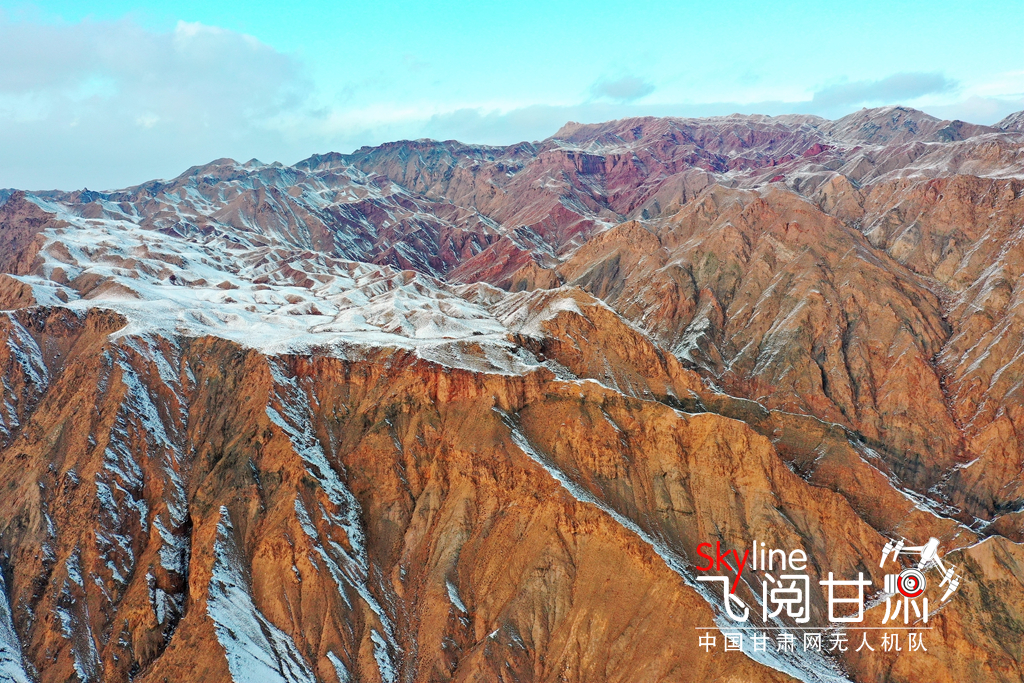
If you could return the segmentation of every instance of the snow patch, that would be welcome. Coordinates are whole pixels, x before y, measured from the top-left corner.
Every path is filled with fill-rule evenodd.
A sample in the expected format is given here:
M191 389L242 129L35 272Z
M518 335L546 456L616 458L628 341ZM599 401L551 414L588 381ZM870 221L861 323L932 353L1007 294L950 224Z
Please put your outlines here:
M341 660L332 652L328 650L327 657L335 670L336 675L340 683L351 683L352 681L351 676L347 668Z
M247 579L240 568L242 564L227 508L221 506L214 549L215 562L209 586L208 613L215 624L216 635L226 654L231 675L235 683L316 683L316 679L291 638L268 620L253 603Z
M0 681L7 683L30 683L31 680L25 670L22 661L20 641L14 628L2 572L0 572Z
M446 581L446 586L449 599L454 607L463 613L468 613L468 610L460 598L457 587L450 579Z

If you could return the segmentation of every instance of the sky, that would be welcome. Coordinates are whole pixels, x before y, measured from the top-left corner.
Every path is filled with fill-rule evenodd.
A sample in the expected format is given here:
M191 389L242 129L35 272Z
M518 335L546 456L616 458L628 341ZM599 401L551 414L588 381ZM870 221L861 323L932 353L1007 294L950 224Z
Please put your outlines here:
M0 189L112 189L177 175L192 166L223 157L291 164L315 153L343 152L396 139L436 138L497 145L547 138L568 121L594 122L640 115L673 116L806 113L835 119L864 107L903 104L935 115L989 125L1024 106L1024 0L806 2L649 0L643 3L542 0L450 2L242 1L45 0L30 4L0 0Z

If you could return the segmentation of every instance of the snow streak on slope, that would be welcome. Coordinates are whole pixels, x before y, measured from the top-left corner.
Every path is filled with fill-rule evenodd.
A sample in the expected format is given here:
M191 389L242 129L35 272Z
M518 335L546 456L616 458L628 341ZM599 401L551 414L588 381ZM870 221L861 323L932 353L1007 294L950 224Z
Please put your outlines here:
M318 533L300 501L295 502L296 513L305 532L315 544L316 551L327 566L343 600L350 605L345 586L351 587L376 616L382 632L371 630L374 657L383 683L396 683L398 676L398 656L401 651L398 645L393 620L373 592L372 567L366 546L366 539L360 514L361 506L354 495L334 470L310 425L312 414L308 389L299 385L300 379L288 377L283 367L272 361L270 365L274 379L274 406L266 406L267 415L288 437L297 454L302 458L311 476L318 482L335 510L329 511L318 505L324 522L343 531L351 552L336 540ZM385 592L382 583L378 581L378 591Z
M27 404L33 403L44 393L49 384L50 378L48 369L44 362L41 350L35 340L13 315L8 314L3 321L11 327L7 342L7 349L24 382L17 392L10 384L6 372L2 382L3 395L0 410L0 436L9 436L20 424L18 414L20 409L25 410Z
M31 680L25 671L22 664L20 643L13 626L2 572L0 572L0 682L7 683L27 683Z
M234 532L227 509L221 506L214 551L215 561L211 578L207 606L208 613L215 624L216 635L226 654L231 675L235 683L316 683L316 679L290 637L271 623L257 608L252 600L248 581L241 568L243 564L234 536Z
M592 494L563 471L548 457L536 449L522 431L514 416L494 408L510 431L512 440L520 450L545 469L575 500L595 506L651 547L670 569L682 579L684 583L703 597L716 613L715 623L723 632L737 626L726 616L716 596L711 593L705 585L695 581L688 567L688 562L663 538L658 537ZM849 683L849 679L830 661L812 651L785 653L755 650L749 645L750 639L745 639L741 650L754 661L791 676L805 683Z

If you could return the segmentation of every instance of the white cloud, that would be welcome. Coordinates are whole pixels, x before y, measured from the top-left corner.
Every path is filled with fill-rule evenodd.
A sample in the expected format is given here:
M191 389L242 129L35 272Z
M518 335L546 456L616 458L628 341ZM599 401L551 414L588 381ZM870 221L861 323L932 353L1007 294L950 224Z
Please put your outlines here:
M836 107L900 103L917 99L923 96L953 91L957 86L956 82L949 79L941 73L904 72L894 74L882 79L837 83L821 89L813 94L812 105L821 109L830 109Z
M58 185L77 187L87 175L90 182L110 186L145 180L157 166L169 175L218 155L285 152L281 133L269 126L275 115L303 108L311 90L294 58L279 52L249 36L201 24L180 22L171 32L150 32L128 20L51 25L0 20L0 132L0 186L39 187Z
M983 97L974 95L957 101L929 106L925 109L932 115L946 119L955 119L988 125L995 123L1012 113L1024 110L1024 96L1014 97Z
M608 99L617 102L626 103L635 101L650 94L655 90L655 86L647 80L634 75L627 75L614 79L603 79L594 84L591 90L595 97Z

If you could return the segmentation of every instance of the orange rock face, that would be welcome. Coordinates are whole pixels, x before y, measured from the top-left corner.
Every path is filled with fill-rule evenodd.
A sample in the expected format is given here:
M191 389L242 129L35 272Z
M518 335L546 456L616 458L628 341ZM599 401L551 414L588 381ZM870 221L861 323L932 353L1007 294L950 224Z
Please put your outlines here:
M627 120L595 125L569 124L548 141L503 148L417 141L312 158L293 167L215 161L175 179L111 193L12 194L0 207L0 377L0 680L148 682L649 681L1021 681L1024 565L1024 396L1024 141L1013 120L990 129L890 107L831 121L810 117ZM806 555L808 621L761 619L763 571L740 571L734 595L751 609L748 636L807 623L826 631L831 607L818 582L831 576L870 580L863 623L846 626L847 650L725 650L724 589L701 569L709 542L741 554L755 542ZM885 569L877 562L887 540L936 538L961 585L951 601L932 605L923 649L856 651L860 637L886 628ZM713 652L697 646L705 633L718 638Z

